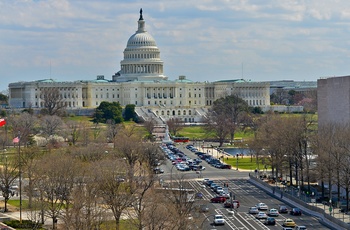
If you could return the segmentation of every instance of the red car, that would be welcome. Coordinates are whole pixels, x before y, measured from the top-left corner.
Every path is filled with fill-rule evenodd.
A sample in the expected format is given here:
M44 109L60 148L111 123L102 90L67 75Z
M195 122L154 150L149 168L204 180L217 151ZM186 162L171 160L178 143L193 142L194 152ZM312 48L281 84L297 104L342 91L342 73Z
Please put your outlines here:
M225 202L227 198L222 196L215 196L217 197L213 197L210 201L213 203L224 203Z
M224 208L239 208L240 204L238 200L232 200L232 204L231 201L228 199L224 204Z

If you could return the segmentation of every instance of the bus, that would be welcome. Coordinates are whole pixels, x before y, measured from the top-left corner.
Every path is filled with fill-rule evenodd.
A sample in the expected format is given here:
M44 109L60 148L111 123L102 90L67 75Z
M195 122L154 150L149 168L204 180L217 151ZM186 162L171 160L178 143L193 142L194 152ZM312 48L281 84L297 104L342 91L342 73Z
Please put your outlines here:
M189 138L187 137L172 137L172 139L173 141L178 143L179 142L185 143L189 142Z

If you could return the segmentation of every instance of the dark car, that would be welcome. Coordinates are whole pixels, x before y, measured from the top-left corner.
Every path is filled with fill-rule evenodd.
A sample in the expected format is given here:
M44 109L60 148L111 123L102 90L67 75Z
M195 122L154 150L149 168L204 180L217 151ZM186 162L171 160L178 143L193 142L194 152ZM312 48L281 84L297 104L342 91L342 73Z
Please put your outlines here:
M288 208L287 207L282 205L282 206L279 207L279 213L288 213Z
M221 167L221 169L230 169L233 167L230 165L226 164L222 164Z
M224 204L224 208L239 208L240 204L238 200L232 200L232 202L228 199Z
M213 197L210 201L213 203L224 203L225 202L227 198L222 196L215 196L217 197Z
M298 216L302 215L302 211L298 208L293 208L290 210L290 214L296 216L297 216L300 215Z
M275 225L276 223L276 222L275 218L271 217L268 217L264 222L265 225Z

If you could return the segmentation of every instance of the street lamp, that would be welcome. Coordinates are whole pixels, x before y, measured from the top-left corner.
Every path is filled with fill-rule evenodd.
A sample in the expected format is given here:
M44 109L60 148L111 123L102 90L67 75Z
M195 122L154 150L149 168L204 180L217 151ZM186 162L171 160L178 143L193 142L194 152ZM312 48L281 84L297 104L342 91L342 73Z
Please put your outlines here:
M236 154L236 169L238 172L238 160L239 156L240 155Z
M20 214L19 212L20 216L20 224L22 224L22 178L21 161L20 147L21 143L21 138L20 134L21 135L20 131L18 131L18 152L19 168L19 192L20 204L19 202Z

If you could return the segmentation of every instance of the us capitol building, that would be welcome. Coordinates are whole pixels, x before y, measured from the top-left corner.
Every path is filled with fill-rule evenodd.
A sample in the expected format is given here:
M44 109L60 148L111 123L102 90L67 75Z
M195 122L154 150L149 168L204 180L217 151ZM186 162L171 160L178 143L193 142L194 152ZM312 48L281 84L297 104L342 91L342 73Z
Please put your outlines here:
M175 117L179 118L186 122L200 122L202 118L215 100L228 95L235 94L245 100L250 106L261 107L264 112L270 109L269 82L252 82L241 79L210 82L194 82L181 75L175 80L169 80L163 73L163 62L160 57L160 51L155 40L145 29L145 22L141 9L137 31L130 37L124 50L124 58L120 63L120 71L113 75L111 81L100 75L94 80L83 80L67 82L55 81L51 79L23 82L9 83L9 104L11 108L44 108L42 93L43 89L52 88L58 88L61 96L68 110L94 109L103 101L118 102L123 106L130 104L135 104L137 114L145 119L152 117L162 121Z

